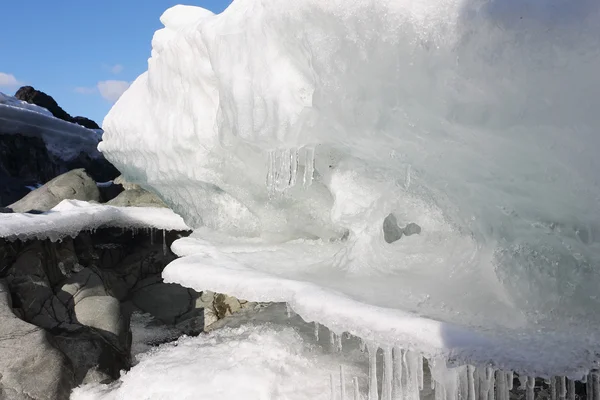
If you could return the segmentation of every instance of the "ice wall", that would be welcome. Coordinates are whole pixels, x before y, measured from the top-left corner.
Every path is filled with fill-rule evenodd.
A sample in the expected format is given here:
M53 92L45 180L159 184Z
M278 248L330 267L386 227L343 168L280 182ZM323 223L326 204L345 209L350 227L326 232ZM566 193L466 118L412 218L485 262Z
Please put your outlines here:
M600 95L600 15L597 1L527 0L315 1L237 0L219 16L198 8L173 7L161 17L165 28L155 34L148 68L118 101L104 121L105 134L99 148L130 180L154 190L190 225L266 243L321 239L331 255L310 266L299 262L284 271L272 270L282 263L270 256L268 265L255 258L244 263L292 279L311 280L370 305L403 309L441 321L450 321L481 331L535 337L536 332L558 332L565 354L569 349L567 332L573 331L572 343L597 344L598 312L600 212L599 157ZM382 223L391 212L401 226L417 223L423 232L390 244L383 240ZM293 251L281 255L287 263L307 253ZM297 271L301 264L311 273Z

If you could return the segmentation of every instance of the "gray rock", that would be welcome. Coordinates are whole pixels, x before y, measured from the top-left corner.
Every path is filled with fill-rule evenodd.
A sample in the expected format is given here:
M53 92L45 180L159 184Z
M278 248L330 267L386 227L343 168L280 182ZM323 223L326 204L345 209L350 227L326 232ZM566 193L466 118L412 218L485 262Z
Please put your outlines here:
M0 358L0 398L4 400L67 400L74 385L74 376L71 365L65 356L51 344L50 337L44 330L19 319L12 311L10 297L5 280L0 280L0 347L2 351Z
M134 190L141 189L140 185L128 182L123 176L124 175L121 175L116 178L113 181L114 184L120 185L126 190Z
M400 239L403 234L403 230L399 227L395 216L391 213L383 220L383 226L384 240L390 244Z
M139 188L140 189L132 189L121 192L118 196L107 202L108 205L123 207L160 207L164 208L167 207L163 201L156 195L143 189Z
M53 179L41 187L29 193L25 197L9 206L12 209L16 212L26 212L32 210L47 211L66 199L70 199L100 202L100 194L96 184L83 169L76 169L61 175Z
M409 236L413 235L414 234L420 234L421 232L421 227L415 223L409 223L403 230L404 235Z
M195 308L195 304L199 294L191 289L185 288L177 284L169 284L160 282L156 283L155 278L150 277L136 285L139 289L134 291L131 298L133 303L140 309L167 324L174 324L180 316ZM146 284L147 282L152 284Z

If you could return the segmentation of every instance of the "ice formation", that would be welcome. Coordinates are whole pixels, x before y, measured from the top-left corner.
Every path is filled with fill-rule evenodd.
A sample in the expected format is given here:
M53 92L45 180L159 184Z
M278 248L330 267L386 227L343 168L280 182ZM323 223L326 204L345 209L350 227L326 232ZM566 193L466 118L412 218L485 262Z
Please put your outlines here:
M98 130L92 130L77 124L67 122L53 116L47 109L20 100L0 92L0 131L4 134L22 134L27 131L32 135L39 135L45 142L49 151L56 156L65 160L69 160L77 156L82 151L93 157L98 157L100 154L96 148L101 134Z
M164 278L199 289L220 290L252 300L283 300L308 321L318 321L339 334L346 330L380 346L397 346L426 355L484 363L533 375L570 374L580 377L593 367L599 353L600 217L599 147L600 105L600 5L597 1L525 0L316 1L236 0L219 16L199 8L173 7L161 17L165 28L155 34L148 68L121 97L105 120L101 151L132 181L157 192L197 233L176 243L174 250L185 257L166 267ZM386 243L382 224L391 213L402 230L416 223L421 232Z
M80 231L111 227L133 229L140 229L153 228L167 230L190 230L181 218L170 210L161 208L131 207L118 207L75 200L64 200L48 212L39 214L15 213L0 213L0 238L11 240L48 239L56 241L68 236L75 237Z

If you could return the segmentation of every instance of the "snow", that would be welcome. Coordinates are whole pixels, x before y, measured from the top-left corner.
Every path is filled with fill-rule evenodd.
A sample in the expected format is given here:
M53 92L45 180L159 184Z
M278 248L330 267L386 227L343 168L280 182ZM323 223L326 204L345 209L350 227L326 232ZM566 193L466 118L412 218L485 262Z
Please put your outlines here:
M17 99L0 92L0 134L21 134L42 137L49 151L56 156L65 160L69 160L79 155L82 151L93 157L98 157L100 154L96 148L102 133L100 130L91 130L77 124L64 121L55 117L46 109Z
M597 2L448 0L442 1L318 1L236 0L222 13L214 16L205 10L174 7L161 20L166 27L155 34L147 72L141 75L115 104L104 122L104 136L99 148L129 181L153 190L199 234L175 244L176 253L188 256L172 263L165 272L166 279L200 289L218 289L250 299L289 301L303 317L371 339L381 345L405 342L404 348L481 362L487 360L531 374L577 374L591 367L600 341L599 287L600 191L599 171L600 82L595 78L600 65L600 29L600 6ZM387 244L382 233L383 221L392 212L401 227L416 223L422 232Z
M355 349L342 354L330 352L326 342L323 347L298 327L302 324L302 320L289 323L253 323L221 328L208 334L193 338L184 336L173 343L166 344L145 354L139 363L111 386L88 385L74 390L71 400L100 400L140 398L149 399L174 398L181 399L250 400L269 399L294 400L315 399L330 400L330 375L337 377L335 390L339 391L340 364L344 365L347 393L353 393L351 377L357 377L363 388L363 397L366 378L364 370L364 355ZM268 317L274 317L271 311Z
M80 231L111 227L118 227L130 229L149 228L168 230L189 230L181 218L169 209L144 207L117 207L75 200L64 200L46 213L38 214L16 213L0 214L0 238L4 238L9 240L48 239L56 241L68 236L75 237Z

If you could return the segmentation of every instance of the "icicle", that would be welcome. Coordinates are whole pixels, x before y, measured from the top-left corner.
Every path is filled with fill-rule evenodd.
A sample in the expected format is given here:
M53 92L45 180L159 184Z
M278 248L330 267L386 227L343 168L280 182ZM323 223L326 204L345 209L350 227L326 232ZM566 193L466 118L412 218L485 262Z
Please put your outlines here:
M497 400L505 400L506 396L505 393L507 389L506 388L506 374L502 371L498 370L496 374L497 375L496 380L496 396Z
M600 399L600 379L597 372L592 373L592 380L593 392L594 400L596 400Z
M369 392L368 396L368 400L379 400L377 384L377 369L376 356L378 347L371 343L367 346L369 358L369 377L368 388Z
M551 400L557 400L557 379L555 378L551 378L550 385L550 396Z
M474 375L475 367L474 367L470 365L468 366L467 367L467 375L468 395L468 399L471 400L476 400L475 383L475 377Z
M163 247L163 255L166 256L167 254L166 234L166 230L163 229Z
M343 334L341 335L336 335L336 352L337 352L341 353L343 349L342 346L342 338Z
M560 399L565 399L567 394L566 379L565 377L558 377L559 381L558 395Z
M406 400L419 400L419 392L418 375L417 371L418 367L418 362L417 357L420 357L414 352L406 350L403 357L404 365L403 367L406 371L406 385L404 389L405 397Z
M304 147L304 168L303 185L305 188L310 186L312 183L314 171L314 148L310 147Z
M288 184L288 187L292 187L296 185L297 178L298 162L298 151L297 149L293 149L291 150L290 151L290 173L289 177L290 177Z
M383 359L384 363L383 368L384 368L383 372L382 395L382 400L392 400L393 384L393 356L391 348L383 348Z
M290 318L291 317L291 313L292 311L290 306L289 303L286 302L286 308L287 318Z
M410 187L411 179L411 166L412 165L408 164L406 169L405 178L405 189L407 189Z
M344 366L342 365L340 365L340 400L346 400L345 381L345 375Z
M150 243L152 247L154 244L154 237L153 230L154 232L153 228L150 228Z
M593 397L593 386L591 373L590 375L586 375L585 384L586 382L586 400L594 400Z
M488 400L495 400L495 374L494 370L490 367L488 367L486 371L486 375L488 384Z
M526 380L526 400L534 400L535 377L527 377Z
M394 375L393 384L393 400L404 400L404 389L402 380L403 374L403 366L404 352L401 348L394 347L393 352L393 371Z
M508 371L510 372L507 372L507 378L506 376L507 382L508 391L513 389L513 386L514 376L512 371Z
M272 150L268 152L267 159L267 173L266 184L268 193L271 194L274 192L274 181L275 159L275 152Z
M354 396L354 400L360 400L360 393L358 381L358 377L354 377L353 380Z
M571 379L569 379L568 382L568 396L569 400L575 400L575 381ZM533 400L533 396L531 399L526 399L529 400Z
M318 322L315 321L314 324L314 331L315 341L318 342L319 340L319 326Z
M423 390L424 386L423 365L423 359L421 355L417 355L418 366L417 367L417 375L418 387L420 391Z
M330 330L329 333L329 338L330 348L332 352L335 352L336 348L336 336L334 332Z
M331 392L330 397L331 400L336 400L336 395L335 386L334 381L335 383L334 375L332 372L330 375L330 388Z

